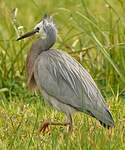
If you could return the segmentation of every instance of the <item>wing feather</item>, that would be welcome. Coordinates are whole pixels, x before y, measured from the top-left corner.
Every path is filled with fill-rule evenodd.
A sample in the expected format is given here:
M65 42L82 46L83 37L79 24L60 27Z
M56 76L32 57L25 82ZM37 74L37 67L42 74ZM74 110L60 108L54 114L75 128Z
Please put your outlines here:
M64 103L73 107L79 111L82 111L87 113L90 112L89 114L94 116L100 120L101 120L102 114L107 112L108 108L105 102L103 97L97 87L94 81L88 72L84 69L82 65L65 52L58 50L49 50L45 52L42 52L40 56L38 58L36 64L37 64L35 68L37 69L38 74L38 78L37 80L39 81L40 87L44 88L47 92L49 94L53 96L59 100L60 102ZM107 120L109 121L111 118Z

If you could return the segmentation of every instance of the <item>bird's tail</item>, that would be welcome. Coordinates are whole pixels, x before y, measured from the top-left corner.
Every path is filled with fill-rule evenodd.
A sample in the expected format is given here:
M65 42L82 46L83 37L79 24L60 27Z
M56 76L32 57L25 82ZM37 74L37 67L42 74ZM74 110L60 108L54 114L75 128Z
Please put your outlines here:
M92 111L87 111L86 113L91 116L95 118L99 121L102 126L109 129L109 128L114 126L114 122L113 118L111 114L107 108L102 108L101 111L97 110L96 111L92 110L94 111L90 110Z
M102 118L97 118L102 126L109 129L109 128L114 126L114 121L112 116L110 112L108 112L110 111L106 109L104 115L102 115Z

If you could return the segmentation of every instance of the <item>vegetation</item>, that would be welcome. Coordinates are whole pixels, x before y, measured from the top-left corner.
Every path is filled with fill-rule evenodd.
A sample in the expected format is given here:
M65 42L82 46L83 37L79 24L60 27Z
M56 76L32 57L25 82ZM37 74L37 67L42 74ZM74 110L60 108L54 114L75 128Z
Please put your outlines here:
M0 1L0 8L1 12L0 19L0 93L0 150L37 150L47 149L78 150L125 150L125 78L125 23L124 19L125 9L125 4L124 0L101 0L54 0L50 1L44 0L33 0L29 1L23 0L16 0L12 1L8 0ZM17 42L16 40L19 36L28 31L31 30L42 17L44 13L51 15L53 15L58 27L58 40L54 47L67 52L79 61L90 73L94 79L106 100L115 121L115 127L109 130L102 127L95 119L84 114L80 113L74 115L74 131L72 137L69 136L65 127L50 127L50 131L43 136L39 131L40 126L45 120L60 121L64 121L65 119L62 113L58 112L47 106L46 106L40 93L35 94L28 90L26 83L25 68L25 63L26 57L32 43L37 37L33 37ZM18 26L24 26L20 30Z

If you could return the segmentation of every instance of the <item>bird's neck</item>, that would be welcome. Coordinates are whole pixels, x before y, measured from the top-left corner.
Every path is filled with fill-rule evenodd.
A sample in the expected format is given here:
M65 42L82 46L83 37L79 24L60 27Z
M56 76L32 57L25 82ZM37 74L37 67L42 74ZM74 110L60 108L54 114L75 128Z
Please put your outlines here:
M31 82L33 77L34 65L37 58L43 51L47 51L48 50L55 44L56 40L56 32L54 32L52 33L51 31L51 34L48 33L45 38L41 39L37 39L33 44L28 54L26 62L26 68L27 76L29 84L32 84L29 82Z
M47 50L49 49L55 44L57 36L56 30L51 30L51 32L46 33L46 36L43 40L43 42L44 48L42 49Z

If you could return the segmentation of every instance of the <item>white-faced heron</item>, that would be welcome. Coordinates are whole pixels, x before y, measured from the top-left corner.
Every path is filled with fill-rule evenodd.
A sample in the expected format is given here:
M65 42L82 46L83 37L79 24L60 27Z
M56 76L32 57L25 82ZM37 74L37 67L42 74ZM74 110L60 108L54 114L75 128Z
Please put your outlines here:
M34 30L23 35L16 40L20 40L35 34L38 35L43 35L46 37L38 39L33 43L26 60L26 69L28 81L28 84L31 89L38 87L46 103L52 106L56 109L63 112L66 117L66 122L63 123L59 122L45 122L40 130L44 132L46 128L50 125L65 125L63 126L69 125L69 132L72 132L73 127L72 114L75 112L83 112L97 119L103 126L108 128L114 126L114 122L112 117L102 95L101 94L94 81L88 72L84 69L82 65L67 53L63 51L55 49L50 48L55 44L57 36L57 32L56 25L52 17L48 17L47 15L44 15L43 20L35 26Z

